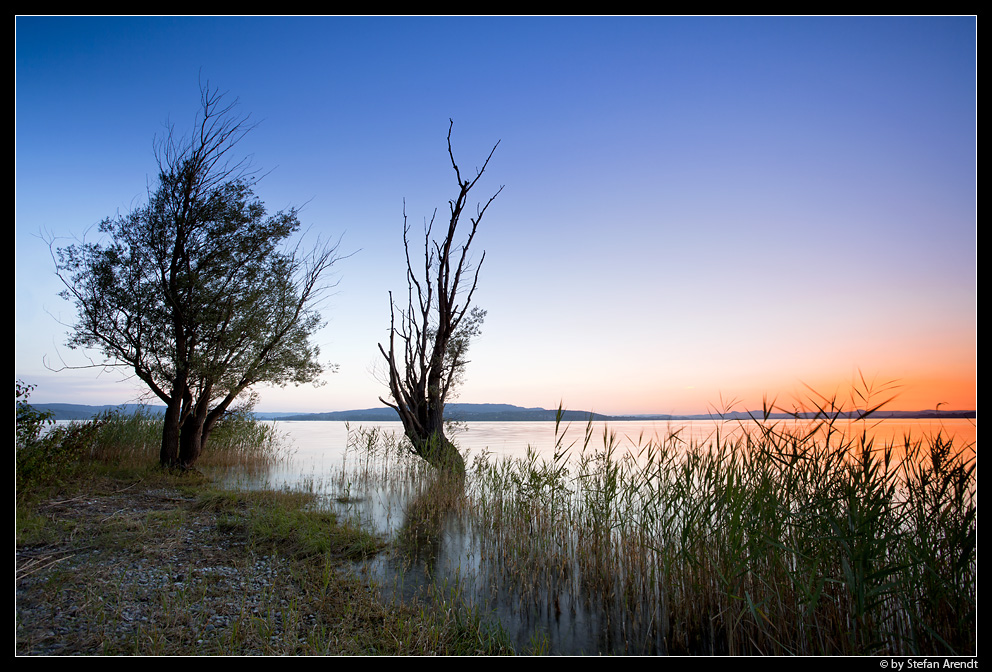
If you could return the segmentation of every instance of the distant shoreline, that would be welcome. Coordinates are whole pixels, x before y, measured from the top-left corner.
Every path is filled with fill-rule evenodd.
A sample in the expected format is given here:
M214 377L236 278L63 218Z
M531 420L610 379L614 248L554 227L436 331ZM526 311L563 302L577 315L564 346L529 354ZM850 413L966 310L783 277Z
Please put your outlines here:
M559 411L541 408L526 408L505 404L459 404L448 404L445 415L452 420L468 422L540 422L555 421ZM759 419L765 417L762 411L741 411L722 414L671 415L664 414L609 415L577 410L565 410L562 416L563 421L648 422L654 421L739 420ZM395 411L387 407L318 413L256 412L256 417L263 420L292 421L327 421L380 422L399 421ZM55 420L88 420L106 411L121 409L127 414L144 408L153 413L164 413L164 407L132 404L92 406L77 404L49 403L51 404L30 404L40 411L51 411ZM873 419L977 419L977 410L881 411L870 414ZM815 419L817 413L770 413L768 419ZM837 417L845 419L859 419L861 411L840 412Z

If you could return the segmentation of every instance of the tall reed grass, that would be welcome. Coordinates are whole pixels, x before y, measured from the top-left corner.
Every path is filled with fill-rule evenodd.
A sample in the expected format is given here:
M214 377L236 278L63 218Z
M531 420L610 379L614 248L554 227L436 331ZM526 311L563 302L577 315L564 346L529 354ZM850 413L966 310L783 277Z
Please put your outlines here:
M211 434L206 448L197 463L197 468L218 469L237 469L251 476L266 469L290 456L291 450L274 425L260 422L248 413L232 413L220 420ZM146 465L159 459L162 431L162 418L147 409L128 414L116 412L107 413L95 421L99 426L99 433L90 448L89 457L94 460L117 465Z
M520 603L561 619L579 611L596 613L603 633L601 652L723 654L884 654L889 655L974 654L976 650L977 522L975 444L961 445L942 433L879 444L872 438L870 413L852 423L843 409L831 402L806 420L772 421L769 409L744 427L721 426L707 440L685 440L677 429L664 436L623 440L608 428L599 438L589 424L582 441L565 446L561 412L555 428L556 446L552 458L496 459L481 454L473 458L464 490L441 497L432 485L411 486L421 495L410 511L429 530L438 530L438 513L455 511L469 520L479 548L480 568L494 593L514 593ZM384 484L399 464L404 484L433 476L400 459L373 473ZM367 448L382 451L386 436L364 434Z

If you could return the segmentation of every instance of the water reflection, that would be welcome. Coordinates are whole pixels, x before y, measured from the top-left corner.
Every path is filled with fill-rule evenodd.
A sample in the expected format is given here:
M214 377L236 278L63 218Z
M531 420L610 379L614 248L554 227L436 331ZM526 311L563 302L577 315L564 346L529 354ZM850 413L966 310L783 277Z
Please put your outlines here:
M294 442L295 458L269 475L268 486L306 487L322 494L328 506L393 540L392 549L369 562L362 570L380 584L386 597L410 598L432 588L457 593L458 599L496 618L522 649L544 637L550 654L608 653L664 654L673 616L656 565L637 569L614 564L621 551L607 559L594 554L577 561L574 551L588 541L580 535L606 535L587 547L610 551L614 526L629 525L634 507L623 508L608 502L604 520L531 519L511 532L494 529L502 507L515 505L496 490L452 492L428 466L392 450L371 446L389 435L400 436L400 423L369 423L360 438L343 423L329 422L280 423L278 427ZM486 456L491 463L505 457L521 461L536 457L553 462L556 452L584 441L587 428L576 424L556 437L553 423L474 423L456 438L472 465L474 456ZM676 430L665 423L616 423L610 427L595 425L591 432L609 444L612 429L619 456L627 446L643 445L646 437L668 436L673 444L703 443L732 437L739 424L688 423ZM880 442L899 440L908 433L922 438L939 430L956 435L960 444L975 444L975 422L950 421L938 426L928 421L898 421L872 425ZM533 486L545 497L549 481L540 475ZM506 481L504 490L527 491L519 481ZM710 645L703 636L691 653L706 652ZM606 498L608 483L594 486L590 491ZM584 511L594 516L596 502L590 501ZM578 451L568 451L565 459L579 460ZM525 536L519 544L506 535Z

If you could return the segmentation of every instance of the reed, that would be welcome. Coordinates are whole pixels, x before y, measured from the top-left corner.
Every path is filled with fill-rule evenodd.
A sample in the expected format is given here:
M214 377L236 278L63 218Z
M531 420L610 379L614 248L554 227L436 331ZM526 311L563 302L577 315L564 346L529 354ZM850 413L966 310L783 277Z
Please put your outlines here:
M784 421L771 420L771 405L744 426L722 425L705 441L685 440L677 429L662 437L623 439L610 429L595 438L590 424L581 443L565 445L560 412L553 458L493 459L485 454L473 458L458 510L474 531L480 559L479 571L493 594L515 594L520 606L559 616L564 612L594 611L607 634L609 653L926 655L975 653L977 578L975 445L956 445L954 438L939 434L877 444L870 430L872 407L858 421L850 421L844 408L831 399L814 406L812 418ZM389 483L389 468L401 467L406 484L432 475L395 460L377 476ZM410 513L424 522L451 508L446 504L425 514L423 498ZM427 500L445 501L434 489Z
M273 425L258 421L248 413L232 413L221 419L211 434L206 448L197 464L197 468L237 470L251 476L263 471L291 455L291 450ZM162 419L146 408L133 413L109 412L92 421L99 425L99 431L89 450L88 457L97 462L119 466L130 465L140 468L158 461L161 443Z
M49 415L38 413L26 403L28 388L23 391L18 387L16 401L15 479L17 500L42 496L61 487L81 474L141 472L158 463L161 440L161 418L147 409L127 414L117 411L106 412L88 421L54 423ZM272 425L258 421L247 413L232 413L219 422L197 467L216 474L235 474L241 477L257 477L291 455L292 448Z

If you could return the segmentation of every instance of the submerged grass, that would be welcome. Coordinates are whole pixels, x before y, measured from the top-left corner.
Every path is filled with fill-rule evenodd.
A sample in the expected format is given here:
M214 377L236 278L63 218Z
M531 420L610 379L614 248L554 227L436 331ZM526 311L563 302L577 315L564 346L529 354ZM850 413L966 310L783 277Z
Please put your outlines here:
M745 426L724 425L705 441L685 440L677 430L664 437L623 441L611 430L596 438L590 423L581 444L566 445L559 419L554 457L494 460L483 454L470 461L469 480L442 496L432 475L396 458L375 475L386 483L393 468L396 487L426 493L406 510L418 522L404 524L402 532L423 548L423 529L438 536L440 516L454 514L468 521L476 537L480 576L491 583L491 594L515 594L519 605L560 619L579 612L596 614L602 633L598 653L825 655L975 655L977 586L975 444L961 445L942 433L878 444L872 437L870 412L855 421L831 399L796 420L771 420L771 406ZM355 442L383 452L387 437L357 433ZM425 478L434 490L416 490Z

